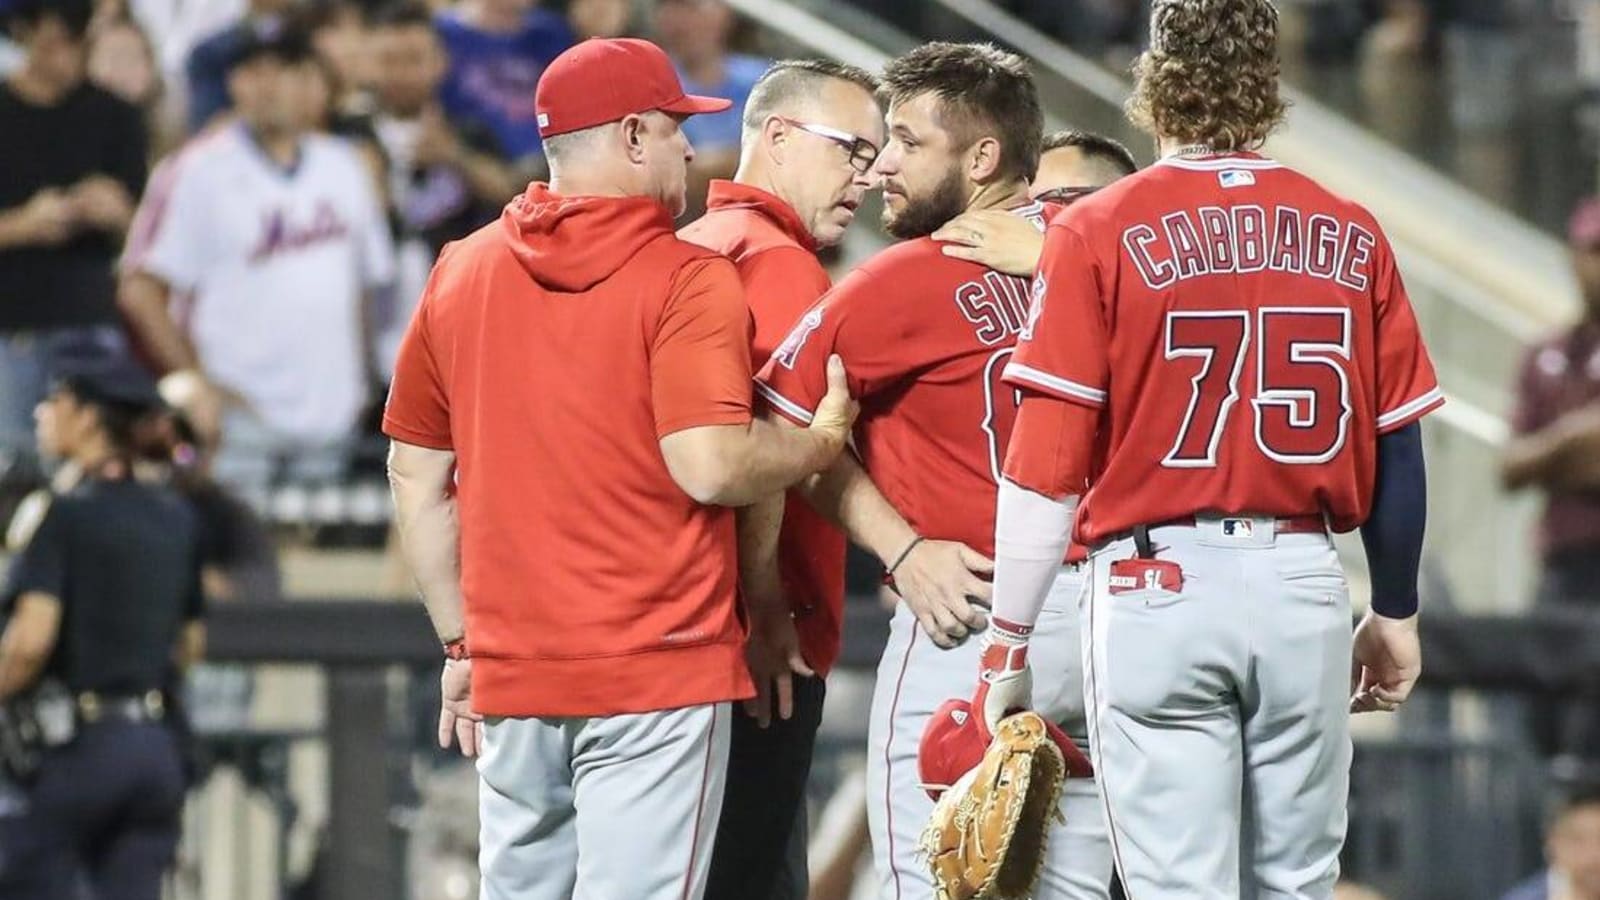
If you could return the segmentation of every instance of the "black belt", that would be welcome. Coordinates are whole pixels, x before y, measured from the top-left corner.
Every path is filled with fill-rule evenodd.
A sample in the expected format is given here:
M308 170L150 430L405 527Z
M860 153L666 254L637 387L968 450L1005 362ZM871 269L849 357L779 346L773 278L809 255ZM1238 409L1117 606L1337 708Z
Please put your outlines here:
M1147 525L1137 526L1121 537L1132 537L1135 542L1137 555L1142 558L1155 558L1149 536L1149 531L1154 528L1171 527L1196 527L1199 523L1197 517L1190 515ZM1326 520L1320 515L1301 515L1288 517L1276 517L1274 530L1276 534L1286 534L1327 533ZM1214 519L1241 519L1274 518L1269 516L1234 515L1236 516L1218 515L1206 517Z
M76 697L76 707L80 721L85 724L113 720L135 723L159 722L165 718L165 701L161 691L153 690L140 694L118 694L89 691L79 693Z

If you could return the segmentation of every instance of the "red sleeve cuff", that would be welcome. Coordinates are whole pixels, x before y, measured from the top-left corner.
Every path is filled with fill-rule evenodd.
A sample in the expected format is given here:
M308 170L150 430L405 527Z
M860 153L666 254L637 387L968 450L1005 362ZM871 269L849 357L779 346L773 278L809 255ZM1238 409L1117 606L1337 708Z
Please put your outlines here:
M755 389L770 409L796 425L803 427L809 426L814 414L804 406L786 397L767 384L758 380L755 384Z
M1377 433L1381 435L1397 430L1419 419L1442 406L1445 402L1445 398L1440 388L1436 386L1422 394L1378 416L1376 424Z
M710 412L676 417L658 422L656 428L658 440L677 432L697 427L705 427L735 425L747 425L751 420L751 412L747 409Z
M414 429L398 422L386 415L383 420L382 430L385 435L405 443L430 449L450 451L454 449L451 437L448 433L442 435L435 432Z
M1010 362L1003 371L1002 380L1011 386L1032 390L1062 400L1093 408L1102 407L1106 400L1106 392L1102 389L1072 381L1017 362Z

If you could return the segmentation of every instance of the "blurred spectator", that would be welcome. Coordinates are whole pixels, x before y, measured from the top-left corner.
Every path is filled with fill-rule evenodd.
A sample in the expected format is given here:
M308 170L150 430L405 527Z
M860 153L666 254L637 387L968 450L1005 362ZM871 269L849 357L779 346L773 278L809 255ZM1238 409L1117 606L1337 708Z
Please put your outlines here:
M249 0L244 17L195 45L188 56L185 66L188 84L187 115L190 131L197 132L229 108L228 70L240 47L260 36L273 34L284 27L286 14L295 4L295 0Z
M1514 434L1503 455L1502 476L1507 488L1537 487L1546 494L1547 502L1538 537L1544 566L1535 601L1541 606L1577 610L1587 615L1600 615L1600 198L1590 198L1582 203L1570 218L1569 237L1573 269L1586 307L1582 320L1565 332L1533 346L1523 362L1512 423ZM1591 699L1537 710L1533 724L1537 743L1546 754L1574 752L1594 757L1600 748L1600 715Z
M148 112L158 99L162 86L153 47L138 24L128 19L114 19L98 23L91 32L88 62L88 74L92 82L127 102Z
M326 481L342 474L357 416L368 399L363 293L391 282L394 259L387 224L367 171L347 142L305 131L304 81L311 48L297 32L273 34L256 34L238 50L227 80L239 121L198 141L161 166L144 201L124 263L122 306L151 358L163 372L181 372L198 382L193 424L205 435L222 434L214 471L222 483L260 489L283 474L296 481ZM186 296L184 311L169 308L173 294Z
M474 123L494 133L503 156L528 170L542 169L542 149L534 103L535 86L546 65L576 40L567 20L550 11L536 8L533 0L464 0L457 6L440 14L435 21L450 62L441 91L444 107L453 121Z
M139 109L143 113L147 130L151 137L146 159L156 157L175 144L178 136L167 131L159 117L159 107L163 99L164 87L153 44L144 30L131 18L97 20L90 33L88 71L91 82Z
M32 456L32 409L44 397L54 344L85 338L120 349L112 267L146 174L146 130L137 109L86 80L87 30L91 13L90 0L28 0L14 11L15 33L28 54L25 64L0 89L0 178L0 304L0 449Z
M416 4L393 7L374 20L373 43L376 112L373 125L388 165L387 188L392 218L399 233L398 274L394 295L398 305L378 324L377 359L381 374L389 375L398 343L437 254L446 242L455 240L493 219L522 187L509 166L497 157L495 137L478 125L454 122L436 97L448 62L426 6Z
M657 0L654 17L654 32L657 41L674 59L686 92L732 100L734 105L726 112L694 117L683 123L683 130L696 154L688 174L689 209L684 213L687 220L701 214L710 179L731 177L738 163L742 110L756 82L769 66L772 60L730 52L729 42L735 22L734 14L722 0Z
M1600 900L1600 790L1591 787L1575 793L1563 804L1546 831L1545 850L1548 869L1533 876L1504 895L1502 900Z
M140 25L155 47L158 68L165 86L162 115L170 127L184 130L189 88L187 81L186 66L192 50L199 42L237 22L245 13L247 0L208 0L202 3L191 0L125 0L127 15Z
M332 89L331 104L334 111L341 115L359 115L368 112L365 90L371 83L371 54L367 15L362 5L352 0L322 0L310 6L303 23L308 30L314 51L327 66Z
M622 37L628 35L633 16L633 9L630 0L571 0L567 8L567 19L578 39Z
M301 68L300 86L304 93L299 103L305 112L304 125L306 131L334 136L349 143L361 159L380 198L386 197L386 163L369 113L351 111L348 106L342 107L336 102L339 80L333 65L318 53Z
M1545 569L1537 597L1541 604L1576 606L1600 613L1600 197L1585 200L1571 216L1569 231L1573 268L1586 307L1582 320L1568 330L1531 348L1523 364L1513 425L1516 435L1505 452L1503 475L1508 488L1539 487L1549 498L1539 534Z

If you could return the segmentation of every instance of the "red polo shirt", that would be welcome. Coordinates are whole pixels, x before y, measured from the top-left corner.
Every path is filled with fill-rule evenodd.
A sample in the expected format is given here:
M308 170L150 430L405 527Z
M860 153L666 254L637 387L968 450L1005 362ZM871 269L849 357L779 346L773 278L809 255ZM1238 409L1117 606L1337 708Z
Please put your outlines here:
M757 369L771 355L797 320L831 287L830 279L815 255L816 243L792 207L772 194L747 185L721 180L711 182L706 215L679 231L680 238L721 253L735 262L756 325L752 354ZM787 496L779 550L783 586L795 615L804 657L818 675L825 675L838 656L841 637L846 542L843 533L814 511L797 490Z

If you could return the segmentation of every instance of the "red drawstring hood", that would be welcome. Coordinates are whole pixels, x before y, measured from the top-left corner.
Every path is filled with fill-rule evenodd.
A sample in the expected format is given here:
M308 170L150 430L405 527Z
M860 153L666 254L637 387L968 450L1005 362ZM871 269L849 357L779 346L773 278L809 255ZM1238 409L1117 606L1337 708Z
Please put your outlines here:
M546 183L534 183L505 207L500 226L519 264L535 281L548 290L570 293L586 291L615 274L645 245L662 237L674 235L672 217L656 200L641 197L563 196L552 193Z

